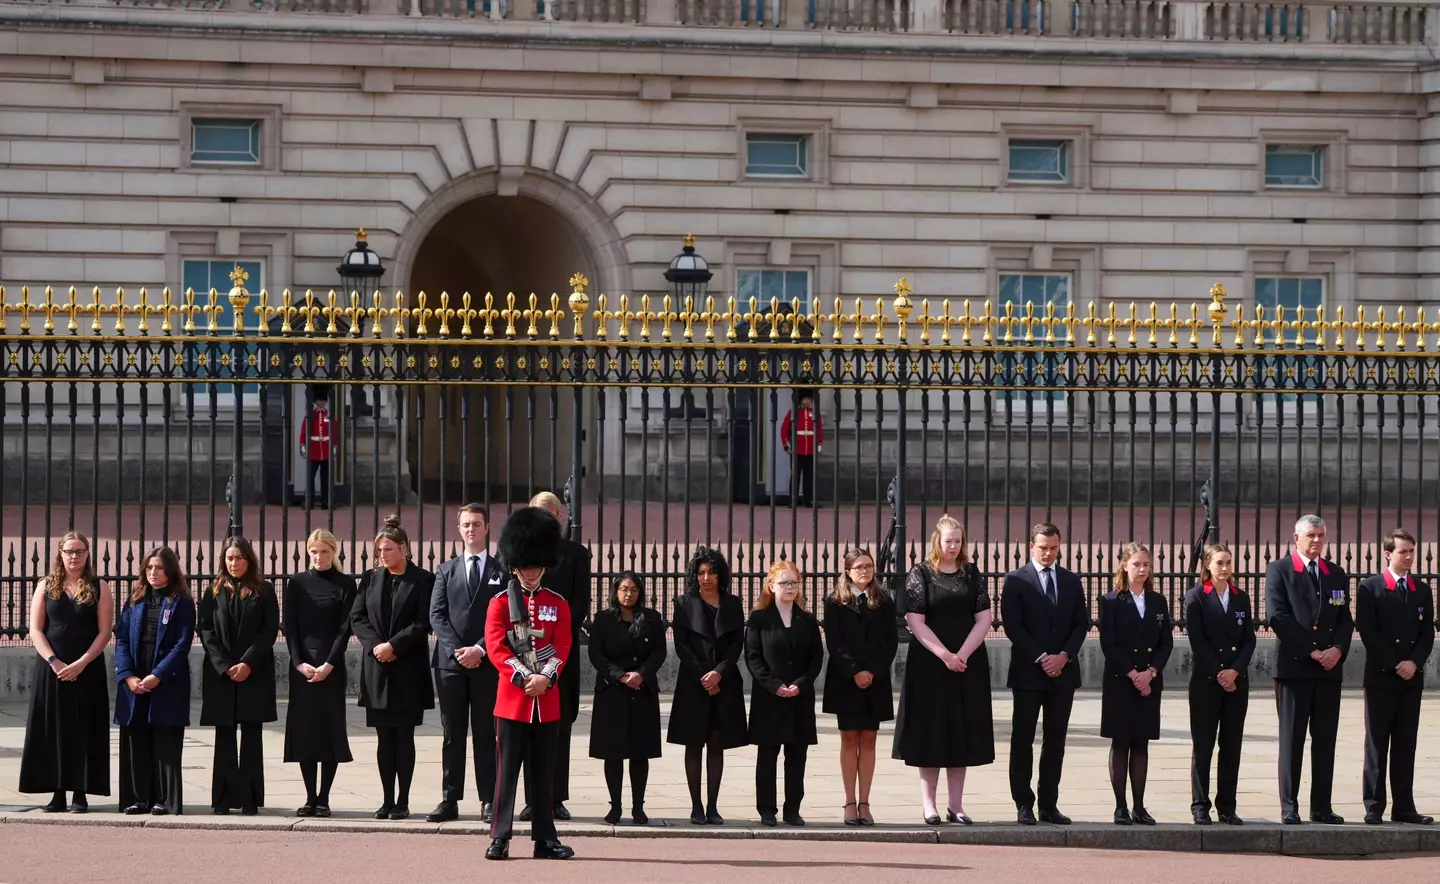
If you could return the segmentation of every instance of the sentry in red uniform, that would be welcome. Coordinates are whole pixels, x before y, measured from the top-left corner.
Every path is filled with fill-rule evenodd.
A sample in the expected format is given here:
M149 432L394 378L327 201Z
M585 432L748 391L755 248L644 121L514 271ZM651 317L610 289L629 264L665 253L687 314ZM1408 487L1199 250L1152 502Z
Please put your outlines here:
M313 462L327 461L331 458L332 436L331 420L327 409L323 404L317 402L315 408L309 416L303 420L300 429L300 449L306 453L307 459Z
M819 446L823 445L823 423L809 401L809 396L801 400L798 416L794 421L795 440L792 445L792 412L788 412L783 419L780 432L783 446L788 450L793 449L795 454L802 456L812 456L817 453Z
M557 722L561 716L560 694L555 685L564 666L569 659L572 645L569 606L563 597L541 586L533 593L516 586L527 605L535 650L541 666L538 672L532 672L510 646L509 632L514 626L509 609L509 592L502 592L491 599L487 611L485 637L489 661L499 670L500 678L494 714L497 718L534 723ZM548 677L553 687L537 698L526 696L523 685L532 673Z

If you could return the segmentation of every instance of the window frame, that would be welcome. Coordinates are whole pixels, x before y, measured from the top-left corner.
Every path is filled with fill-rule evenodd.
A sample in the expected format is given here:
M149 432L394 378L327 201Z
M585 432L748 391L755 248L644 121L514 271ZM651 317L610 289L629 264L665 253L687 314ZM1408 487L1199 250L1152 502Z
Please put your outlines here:
M1026 138L1008 137L1006 143L1006 160L1005 179L1007 184L1070 187L1074 186L1074 156L1076 151L1074 138ZM1016 149L1031 150L1053 149L1058 151L1062 168L1058 178L1028 177L1016 177L1017 171L1013 162Z
M282 112L278 105L221 104L211 103L182 104L180 111L180 133L179 169L197 173L210 172L228 175L243 175L277 171L281 169L281 146ZM197 120L245 120L259 122L258 140L259 162L242 162L195 160L195 124Z
M760 284L762 294L757 296L757 307L762 313L770 308L769 300L763 296L763 277L766 272L782 274L782 283L788 291L788 281L790 274L805 274L805 297L799 299L798 316L809 316L815 296L815 281L813 268L806 266L778 266L770 264L736 266L735 271L735 293L737 307L744 313L749 310L749 298L741 293L743 275L747 273L761 273ZM793 300L781 297L780 303L781 307L792 306Z
M1267 141L1263 146L1262 167L1262 185L1265 190L1322 191L1329 189L1329 160L1330 146L1326 144L1274 142ZM1296 183L1272 182L1269 164L1273 151L1287 151L1309 150L1313 157L1312 167L1316 170L1315 183Z
M811 156L814 137L810 133L798 132L747 131L744 135L743 149L745 153L742 174L749 179L809 180L812 166ZM798 139L799 171L794 173L778 171L761 172L751 170L750 149L752 145L752 139L771 139L770 143L780 143L775 139L787 138Z
M830 186L830 133L832 122L827 119L774 119L738 118L736 122L736 145L734 167L734 183L758 187L776 188ZM804 175L747 173L749 136L765 134L805 137L807 169Z
M196 116L189 119L190 132L189 153L189 161L192 166L260 168L264 163L264 119L252 117L202 117ZM196 155L202 151L198 146L200 130L207 126L218 129L225 123L238 124L228 128L236 130L244 129L248 130L249 151L253 159L234 159L200 158ZM215 154L219 151L208 151Z

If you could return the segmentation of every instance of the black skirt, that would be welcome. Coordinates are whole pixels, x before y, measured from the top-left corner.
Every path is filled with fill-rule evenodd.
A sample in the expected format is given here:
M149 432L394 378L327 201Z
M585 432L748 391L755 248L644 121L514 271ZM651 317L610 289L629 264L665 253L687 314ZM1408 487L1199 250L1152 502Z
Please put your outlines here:
M343 662L324 681L313 685L292 667L290 671L284 749L284 762L346 763L353 760L348 741L346 721L346 672Z
M110 795L110 719L109 690L102 658L91 662L74 682L61 682L46 662L37 655L32 673L30 703L19 773L19 791L26 793L82 792L91 795Z

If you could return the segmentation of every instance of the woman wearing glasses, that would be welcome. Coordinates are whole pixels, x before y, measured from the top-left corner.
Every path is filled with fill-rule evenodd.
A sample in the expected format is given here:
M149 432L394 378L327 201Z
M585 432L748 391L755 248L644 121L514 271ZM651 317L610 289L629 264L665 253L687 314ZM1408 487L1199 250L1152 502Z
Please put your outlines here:
M853 549L844 556L844 569L831 596L825 601L823 626L829 654L822 710L836 715L841 739L841 771L845 789L844 824L851 826L871 826L874 822L869 801L875 766L876 739L881 722L894 719L891 668L898 644L894 601L875 577L875 562L867 550Z
M756 806L763 825L776 826L776 766L782 747L785 753L783 820L791 826L806 825L799 811L804 792L804 774L808 747L817 743L814 683L821 670L824 654L819 626L814 616L805 611L801 574L795 566L783 560L772 564L766 576L763 591L749 620L745 640L745 658L753 679L750 713L750 742L757 746L756 777Z
M29 711L20 768L19 792L54 794L43 811L85 813L88 809L87 794L110 795L110 743L108 685L102 665L89 665L102 657L112 631L114 599L94 574L88 539L74 531L63 536L51 570L32 595L30 615L30 636L38 657L33 669ZM67 793L73 793L73 802L67 804Z

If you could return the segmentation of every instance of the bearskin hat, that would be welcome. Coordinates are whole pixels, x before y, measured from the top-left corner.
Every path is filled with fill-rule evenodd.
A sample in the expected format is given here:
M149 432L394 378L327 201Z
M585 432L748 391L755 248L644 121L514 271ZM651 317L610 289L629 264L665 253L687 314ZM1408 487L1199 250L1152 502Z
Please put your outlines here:
M530 567L553 567L558 563L560 541L562 536L560 522L549 511L536 507L525 507L510 514L507 518L500 536L498 547L498 556L504 567L511 570Z

